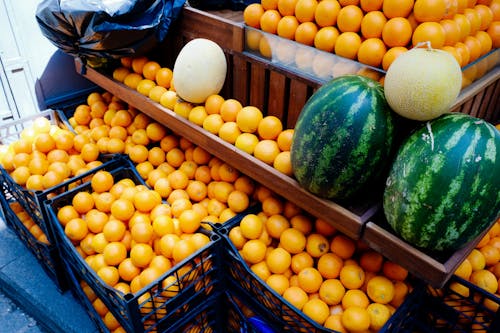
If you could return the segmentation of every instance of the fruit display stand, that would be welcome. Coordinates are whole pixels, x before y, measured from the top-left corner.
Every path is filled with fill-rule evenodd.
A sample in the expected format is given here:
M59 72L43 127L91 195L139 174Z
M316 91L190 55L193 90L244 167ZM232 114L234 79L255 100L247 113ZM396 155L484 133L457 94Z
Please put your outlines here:
M245 51L245 27L242 22L241 13L229 11L206 12L185 6L166 43L154 56L168 66L172 66L179 49L191 39L200 37L210 39L219 44L224 51L228 62L228 73L221 95L237 99L244 105L253 105L261 109L266 114L281 118L285 128L292 128L305 102L322 83L322 81L278 65L267 59ZM75 58L76 71L85 77L166 126L221 159L229 162L236 168L313 215L328 221L348 236L354 239L366 238L374 248L381 247L390 236L378 237L363 236L367 224L381 207L379 198L375 195L348 205L343 205L329 200L321 199L300 187L292 177L285 176L272 167L241 151L218 137L197 126L164 107L123 84L112 79L110 73L97 70L85 65L81 59ZM487 74L464 89L452 109L457 112L469 113L493 122L497 122L500 116L498 106L500 69L495 58L494 67ZM395 259L425 281L437 286L445 283L452 273L453 268L466 256L472 245L441 262L434 259L430 255L413 248L402 242L391 242L390 253L401 253ZM383 228L377 232L387 235L391 233ZM494 58L498 55L497 49L493 54Z

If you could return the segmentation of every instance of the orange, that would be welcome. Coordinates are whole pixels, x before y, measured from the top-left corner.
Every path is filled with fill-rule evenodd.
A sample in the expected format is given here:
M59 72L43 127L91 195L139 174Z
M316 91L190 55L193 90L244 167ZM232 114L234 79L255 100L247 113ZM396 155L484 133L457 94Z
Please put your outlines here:
M193 244L193 243L186 239L180 239L173 245L172 252L172 258L174 261L174 263L178 263L190 256L196 251L196 249Z
M318 3L318 1L314 0L299 0L296 2L295 9L295 15L297 18L299 22L313 22L315 17L315 13Z
M342 284L338 279L328 279L323 281L320 287L319 291L319 295L320 299L324 301L328 305L335 305L339 304L342 300L346 292L345 288Z
M397 17L389 20L384 26L382 32L382 38L385 44L389 47L394 47L399 46L403 47L407 45L411 39L413 31L410 23L407 18Z
M385 1L381 0L360 0L359 2L359 6L366 12L378 11L382 9L383 3Z
M249 203L250 201L248 196L245 192L237 190L234 190L228 195L227 202L228 207L234 212L236 213L240 213L247 209L249 207Z
M94 206L94 200L91 194L87 192L78 192L73 198L72 200L72 204L76 211L81 214L84 214L91 210Z
M379 303L384 304L390 303L394 297L394 286L392 282L386 277L382 276L375 276L368 281L367 286L367 293L370 299L375 302Z
M408 295L409 289L408 285L404 282L400 281L395 281L394 284L394 296L393 300L389 303L391 306L398 307L403 303L407 295Z
M277 28L277 35L283 38L294 40L296 31L299 25L299 23L296 17L294 16L283 16L278 23Z
M134 223L132 227L130 229L131 236L133 241L137 243L148 243L153 239L154 235L154 231L153 226L149 223Z
M338 14L341 8L340 3L336 0L331 0L327 1L321 1L316 5L314 16L314 20L318 26L323 27L328 27L335 26L337 19Z
M359 289L351 289L346 291L341 301L342 305L343 308L346 309L350 307L356 306L357 307L366 308L370 303L370 301L368 297L365 293L365 292Z
M131 67L134 72L142 75L144 65L150 60L145 56L138 56L131 59Z
M314 259L306 252L301 252L296 254L295 253L292 257L291 262L291 270L296 274L297 274L303 269L307 267L313 267L314 263Z
M420 43L428 41L430 42L433 48L442 48L444 45L446 36L444 28L440 24L436 22L424 22L419 24L413 33L412 37L412 41L413 47Z
M111 212L113 216L120 220L125 221L129 220L135 212L135 208L133 204L130 200L119 198L112 203L111 208Z
M346 288L351 289L356 289L360 288L363 284L365 280L365 273L362 268L356 265L344 265L340 271L339 278L342 283Z
M330 251L336 254L343 259L348 259L352 257L356 249L356 245L354 241L348 237L342 234L338 234L331 240L330 245Z
M88 228L86 223L83 219L79 218L74 218L67 222L67 223L64 228L64 231L66 235L70 240L75 241L80 241L86 237L88 233Z
M459 42L454 45L455 49L461 60L460 64L462 68L463 67L469 63L470 57L470 53L468 48L464 43L460 42Z
M477 39L478 39L481 45L481 51L480 56L482 56L489 52L492 48L492 40L490 36L487 32L483 31L479 31L473 36Z
M251 106L245 106L238 112L236 118L236 122L240 128L242 132L250 133L254 133L257 129L260 122L263 118L263 114L257 107Z
M161 66L155 61L148 61L143 65L142 70L142 75L147 79L151 80L155 80L157 72L161 69Z
M481 17L480 15L475 9L471 8L465 8L463 14L469 20L471 27L470 34L473 35L478 31L481 25Z
M487 30L487 32L490 36L492 40L493 46L493 48L500 48L500 21L493 21L490 25L490 26Z
M389 49L388 50L385 54L382 60L382 68L386 71L387 71L389 67L396 58L400 55L409 50L405 47L399 46L400 47L393 47Z
M307 236L306 246L306 250L312 257L317 258L318 258L325 254L329 249L329 244L327 238L322 235L315 233L311 234Z
M282 247L290 253L295 254L302 252L305 248L306 244L306 238L304 234L300 231L294 228L288 228L282 232L279 239L281 247Z
M67 205L60 208L57 213L57 217L60 223L64 226L72 219L80 217L80 215L72 205Z
M143 79L142 75L134 72L130 72L132 73L127 74L124 79L123 82L126 86L134 90L136 89L139 84Z
M470 262L466 257L460 264L455 271L454 274L466 280L469 280L470 276L472 273L472 266Z
M265 243L258 239L253 239L246 241L243 245L241 249L241 255L245 261L251 264L255 264L260 262L264 260L266 255L266 251L267 247L266 247Z
M152 80L147 79L143 79L137 84L136 89L139 93L145 96L149 96L150 91L156 86L155 82Z
M500 1L496 0L492 0L489 6L489 7L492 12L493 16L492 21L500 21Z
M266 192L263 187L259 187L259 188L256 194L259 201L261 201L262 205L262 212L269 216L277 214L282 214L284 209L284 205L282 200L281 199L274 196L270 195L264 197L263 198L264 194L261 195L262 192Z
M342 324L347 330L352 331L366 331L370 326L370 315L366 309L356 306L346 308L342 314Z
M219 114L220 112L220 108L223 102L224 102L224 98L221 96L217 94L213 94L209 96L208 96L205 102L204 106L207 113L208 114Z
M361 43L361 37L357 33L353 32L342 32L337 38L335 45L335 54L339 56L351 59L356 59L358 50Z
M270 236L276 239L280 238L282 232L290 227L290 224L287 218L282 215L276 214L270 216L269 217L265 222L265 227Z
M102 232L104 226L108 220L108 216L105 212L99 211L95 209L88 211L85 217L88 227L89 230L94 233L98 233Z
M467 36L463 41L464 45L465 44L469 51L470 56L469 58L469 62L472 62L478 59L481 55L482 47L480 42L476 37L472 36Z
M289 286L289 280L285 275L281 274L272 274L265 280L266 284L274 290L281 296L284 292Z
M384 0L383 3L382 10L384 14L387 18L402 17L408 17L412 11L414 6L414 0Z
M248 239L256 239L260 237L264 227L264 223L257 215L253 214L246 214L242 219L240 223L240 227L242 236Z
M77 106L74 112L73 117L77 124L80 125L88 125L92 119L90 106L81 104Z
M138 243L134 245L133 245L130 251L129 256L133 265L137 267L139 267L143 268L148 266L152 259L154 255L153 249L150 245L143 243Z
M404 268L398 264L395 263L391 261L385 261L382 267L382 271L384 276L392 280L400 281L404 281L407 277L408 275L408 271Z
M249 26L255 28L259 29L260 27L260 19L264 12L264 9L260 3L252 3L245 7L243 11L243 15L244 23Z
M341 333L348 333L342 324L342 314L340 313L334 313L336 314L331 314L326 320L324 323L325 328Z
M381 329L389 319L391 317L391 313L388 307L383 304L373 303L366 308L370 316L370 329L377 331Z
M130 70L128 68L124 67L119 67L115 69L114 68L112 75L113 79L115 79L115 80L123 83L124 80L127 75L130 74Z
M260 20L260 28L261 30L272 34L276 34L278 25L281 18L281 14L276 10L274 9L270 9L272 10L267 10L261 15Z
M361 21L361 33L364 38L381 38L383 29L387 21L387 19L381 11L371 11L366 14Z
M335 279L339 277L341 270L343 266L343 262L342 259L333 253L328 252L319 257L317 264L317 268L321 275L326 279Z
M386 52L386 47L384 43L381 39L377 38L368 38L362 42L358 50L357 58L359 62L375 67L379 67L381 65L383 57Z
M339 32L336 27L330 26L326 26L328 27L323 27L318 30L314 38L313 45L318 49L327 52L333 52L335 46L336 40L339 35ZM328 2L330 1L325 1Z
M488 244L480 248L479 250L483 255L485 259L485 265L487 266L491 266L499 262L500 260L500 249L492 245Z
M291 161L291 155L289 151L281 151L275 158L273 162L273 167L282 173L289 176L293 176L293 171Z
M263 117L259 123L257 128L257 132L260 138L263 139L275 140L282 131L283 129L283 125L280 119L275 116L270 115Z
M125 234L127 226L121 221L114 219L110 219L105 223L103 227L102 232L105 238L108 242L113 242L122 240Z
M104 192L109 191L114 184L114 180L113 176L110 172L103 170L99 170L92 176L91 181L91 186L94 192L100 193Z
M460 31L460 35L459 40L461 41L465 39L465 37L469 36L471 32L471 24L468 18L463 14L456 14L453 16L453 20L459 25Z
M262 161L267 164L272 165L276 157L280 152L279 146L275 140L264 139L260 141L255 145L253 155L258 159Z
M364 16L362 10L358 7L354 5L348 5L341 8L338 14L337 19L337 26L340 32L356 32L360 31L361 25L362 20Z
M369 272L378 273L382 268L384 258L381 254L373 250L367 250L362 253L359 259L359 263L362 268L367 272Z
M320 299L311 299L305 303L301 311L307 316L316 322L322 325L328 317L330 312L328 306L325 302Z
M272 273L281 274L288 270L291 264L291 255L287 251L282 248L278 247L269 251L265 260L269 269Z
M238 136L234 144L237 148L249 154L253 154L255 147L259 141L258 137L255 134L251 133L246 133L244 132Z
M498 280L494 274L488 270L484 269L476 271L475 271L471 273L470 280L471 282L476 285L490 293L496 293L498 289Z
M167 133L167 129L162 125L156 122L151 122L153 123L149 123L146 127L146 133L147 135L152 141L157 142L161 141L166 135Z
M454 20L450 19L446 19L439 22L444 29L445 31L445 41L444 45L447 46L452 46L456 44L456 43L460 41L461 33L459 24Z
M446 13L447 5L445 0L417 0L414 5L413 12L417 21L422 22L438 22L443 19Z
M118 266L121 262L127 258L127 250L124 244L120 242L109 242L104 248L103 255L104 253L104 258L107 265L114 266Z
M298 278L299 287L308 293L314 293L318 292L323 282L323 278L317 269L313 267L306 267L297 274Z
M117 268L113 266L105 266L100 268L97 272L97 274L104 282L110 286L114 286L118 282L120 277Z
M262 7L266 10L273 9L277 9L278 7L278 0L263 0L261 1Z
M198 230L201 225L202 216L196 211L192 209L186 209L180 213L179 218L178 216L179 224L180 228L183 233L193 233L197 230Z

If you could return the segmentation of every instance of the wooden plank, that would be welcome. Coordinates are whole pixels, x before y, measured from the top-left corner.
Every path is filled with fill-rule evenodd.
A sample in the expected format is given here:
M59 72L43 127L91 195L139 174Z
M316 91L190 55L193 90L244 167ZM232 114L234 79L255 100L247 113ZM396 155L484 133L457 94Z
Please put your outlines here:
M248 79L249 75L248 68L248 64L242 57L238 55L233 55L233 69L232 67L233 78L232 93L231 98L237 99L243 105L247 105L249 102L249 81Z
M439 288L443 286L451 277L460 264L474 248L488 230L486 230L480 235L460 249L449 255L444 259L436 259L436 256L428 254L412 246L382 226L375 222L369 221L366 225L361 239L371 248L383 254L390 260L399 264L408 270L413 275L434 287Z
M290 87L288 107L288 117L286 123L288 128L293 128L298 118L300 113L308 98L310 97L311 93L308 85L300 81L296 80L291 80Z
M269 78L269 91L267 105L267 115L272 115L277 117L283 120L283 126L286 127L287 108L286 99L287 90L286 83L286 78L283 74L272 71L271 70Z
M266 98L267 83L266 78L266 68L260 63L250 63L250 73L249 98L249 105L255 106L262 110L263 112L267 111L265 102Z

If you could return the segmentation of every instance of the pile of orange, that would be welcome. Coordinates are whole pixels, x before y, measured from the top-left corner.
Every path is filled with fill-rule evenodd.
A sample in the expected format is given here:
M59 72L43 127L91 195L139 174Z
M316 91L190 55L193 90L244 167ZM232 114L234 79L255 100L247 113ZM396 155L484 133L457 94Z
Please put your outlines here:
M469 281L483 289L489 293L494 294L500 298L500 219L498 219L468 256L455 271L455 275ZM450 284L450 288L465 297L469 297L469 289L465 286L457 282ZM484 305L494 311L497 311L499 305L486 299Z
M92 305L97 314L99 315L104 325L111 333L125 333L126 331L121 325L112 312L110 312L108 308L101 299L97 297L97 296L90 286L83 280L80 281L80 286L82 290ZM129 291L124 284L116 287L116 288L125 293Z
M0 164L11 176L16 183L30 190L47 190L80 173L101 164L98 160L99 151L95 145L70 131L52 123L46 117L37 117L32 124L21 131L17 140L3 147L0 153Z
M261 2L248 5L243 12L244 22L249 26L329 52L372 66L387 69L396 57L421 42L430 41L433 48L442 49L452 54L462 67L474 61L491 50L500 47L500 0L384 0L262 0Z
M70 239L86 262L106 284L125 294L134 293L147 286L180 262L210 242L209 236L200 231L202 216L196 209L184 209L176 217L174 213L177 207L163 203L160 194L144 185L135 183L127 177L116 182L110 172L102 170L96 172L90 180L91 190L78 192L73 197L71 203L58 209L57 216L59 223L63 226L65 235ZM169 276L162 282L166 291L161 297L174 297L178 292L177 277ZM96 298L92 304L101 315L102 302ZM139 299L139 305L151 295L145 293L143 298ZM181 271L178 276L183 276Z
M109 93L93 93L88 97L98 101L88 104L82 104L77 107L73 116L69 120L78 133L76 137L86 141L97 149L98 153L123 153L129 156L141 176L154 191L175 208L174 215L186 207L196 209L206 221L216 223L226 221L249 206L254 185L253 181L228 164L215 157L183 137L177 135L144 114L111 97L111 101L107 101ZM104 113L92 113L94 103L103 104Z
M137 91L195 124L202 127L211 133L218 136L223 140L234 145L245 152L253 155L258 159L272 166L286 175L291 176L292 172L290 156L290 148L294 129L284 129L281 120L274 116L264 116L261 110L253 106L243 106L238 100L231 98L226 99L218 94L210 95L203 104L196 105L182 100L177 96L172 79L172 72L169 68L161 67L157 62L149 60L146 56L132 58L121 58L122 65L114 70L113 78L118 81Z
M255 197L262 203L262 209L259 213L245 215L238 226L233 227L227 235L252 271L271 288L292 305L319 324L339 332L376 331L384 325L412 288L408 280L408 272L400 266L388 260L362 243L354 241L338 231L327 222L312 217L293 204L272 193L266 187L260 186L256 189Z
M9 205L12 210L16 215L20 221L26 228L38 241L47 245L51 245L46 235L42 229L33 219L27 211L22 207L20 203L16 202L11 202Z

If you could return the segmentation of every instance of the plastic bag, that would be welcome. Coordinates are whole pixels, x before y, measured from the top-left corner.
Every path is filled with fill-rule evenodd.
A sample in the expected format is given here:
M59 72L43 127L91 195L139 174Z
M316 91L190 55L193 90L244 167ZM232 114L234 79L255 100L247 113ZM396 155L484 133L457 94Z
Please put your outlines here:
M64 52L83 59L108 58L116 59L125 56L133 56L147 53L164 40L172 23L179 15L185 0L48 0L44 0L37 6L36 18L43 35L49 39L54 45Z
M206 10L225 9L229 9L237 11L244 10L245 7L252 3L260 3L260 0L187 0L188 4L193 7L199 9Z

